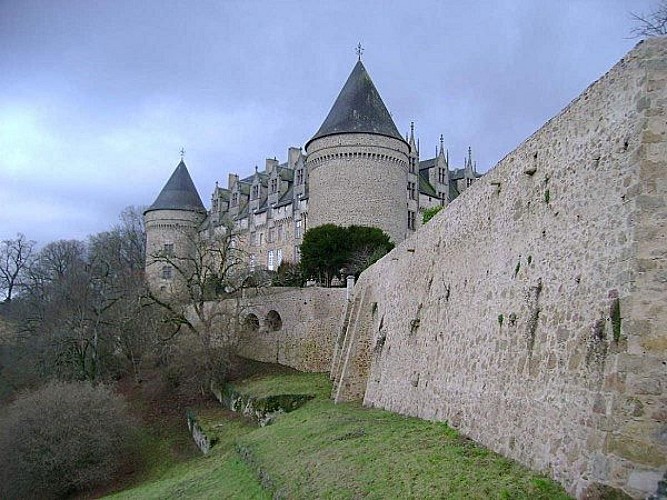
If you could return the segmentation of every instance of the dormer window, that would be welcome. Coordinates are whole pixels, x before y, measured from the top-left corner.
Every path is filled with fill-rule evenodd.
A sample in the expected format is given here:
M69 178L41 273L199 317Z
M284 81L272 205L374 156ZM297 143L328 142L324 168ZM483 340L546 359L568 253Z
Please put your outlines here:
M446 169L442 168L438 168L438 182L442 184L447 183L447 174Z
M252 198L255 199L259 198L259 185L255 185L254 187L253 185Z
M303 170L304 169L298 169L296 173L296 184L299 185L303 184L304 179Z
M239 195L238 192L234 192L232 196L231 206L234 207L238 206L239 199Z
M271 192L272 194L277 192L278 190L278 180L276 179L272 179L271 182Z

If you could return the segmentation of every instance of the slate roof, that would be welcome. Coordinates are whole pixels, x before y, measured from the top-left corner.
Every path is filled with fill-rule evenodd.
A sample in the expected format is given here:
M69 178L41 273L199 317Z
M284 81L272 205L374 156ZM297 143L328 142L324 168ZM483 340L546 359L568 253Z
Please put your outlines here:
M347 133L372 133L392 137L405 142L398 130L362 62L358 61L347 80L325 120L318 131L306 144L306 148L315 139L331 135Z
M144 213L155 210L183 210L206 213L204 206L183 160L181 160L155 201Z

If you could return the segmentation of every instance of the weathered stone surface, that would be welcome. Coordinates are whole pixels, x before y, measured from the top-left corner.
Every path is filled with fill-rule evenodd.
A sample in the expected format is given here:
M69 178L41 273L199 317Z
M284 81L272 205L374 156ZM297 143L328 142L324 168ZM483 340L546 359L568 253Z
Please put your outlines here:
M605 75L430 222L361 276L355 291L346 326L337 343L332 373L336 400L363 399L365 404L430 419L446 420L472 438L535 469L549 473L581 498L587 485L599 482L638 498L655 493L655 481L667 468L667 432L660 416L667 382L664 340L667 336L667 219L661 215L667 204L667 86L650 84L667 79L667 38L644 41Z
M345 312L346 301L346 290L338 288L278 288L264 291L255 297L243 299L240 305L242 318L252 314L259 319L259 327L256 331L246 330L239 338L239 355L260 361L278 363L303 371L318 372L329 371L331 367L334 341L341 327ZM273 331L267 319L271 310L280 314L282 326L278 329Z

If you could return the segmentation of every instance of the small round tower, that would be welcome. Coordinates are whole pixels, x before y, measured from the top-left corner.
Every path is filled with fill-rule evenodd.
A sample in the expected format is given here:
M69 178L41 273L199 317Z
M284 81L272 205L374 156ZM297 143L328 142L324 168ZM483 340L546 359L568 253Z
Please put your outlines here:
M329 223L345 226L358 225L377 227L386 232L396 244L404 240L407 232L406 184L407 180L409 145L400 134L363 64L359 59L327 117L318 131L306 145L309 182L309 228Z
M144 213L144 218L146 233L146 277L149 285L154 292L162 292L175 293L183 283L183 277L176 268L187 268L188 257L192 255L198 230L207 214L202 202L182 158L178 165L153 204Z

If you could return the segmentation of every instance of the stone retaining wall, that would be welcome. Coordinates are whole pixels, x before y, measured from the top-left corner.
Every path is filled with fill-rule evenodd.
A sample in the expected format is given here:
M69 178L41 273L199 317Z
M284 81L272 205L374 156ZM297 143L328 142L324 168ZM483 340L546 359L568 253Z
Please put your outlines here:
M338 401L363 398L365 404L428 419L445 420L479 442L534 469L547 472L580 498L595 482L618 488L638 498L655 492L667 465L667 38L642 42L611 70L413 236L363 274L356 288L346 329L339 339L333 365L334 395Z

